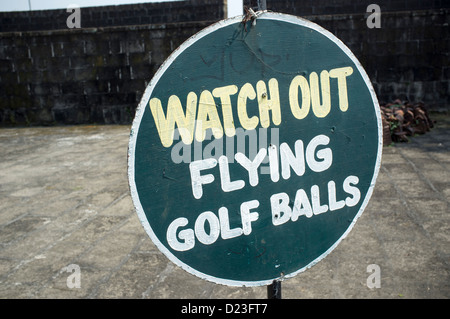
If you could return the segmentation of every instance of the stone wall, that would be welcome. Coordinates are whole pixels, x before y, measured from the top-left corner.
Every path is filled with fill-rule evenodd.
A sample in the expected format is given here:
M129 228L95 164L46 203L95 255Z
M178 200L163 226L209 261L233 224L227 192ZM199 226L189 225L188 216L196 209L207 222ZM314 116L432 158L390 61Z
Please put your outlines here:
M25 125L79 124L84 123L131 123L135 110L146 87L153 75L169 54L191 35L208 26L211 22L187 22L179 23L135 26L71 29L51 31L39 31L2 33L0 40L0 123L4 125L18 124Z
M360 14L366 12L368 5L375 4L379 5L382 13L389 12L405 11L430 10L439 9L450 6L448 0L376 0L325 0L267 0L267 5L268 9L278 12L287 13L299 16L322 15L347 14ZM247 6L257 6L257 0L243 0Z
M366 14L307 16L308 19L322 26L334 34L348 46L359 60L368 74L372 82L380 103L390 102L397 98L414 102L424 101L429 108L436 110L445 111L450 111L450 44L449 9L392 12L381 13L381 28L369 29L366 24Z
M82 28L136 25L188 22L199 21L216 21L221 19L225 16L224 9L223 0L187 0L183 1L145 3L114 6L91 7L81 8L80 12ZM66 9L58 9L56 10L44 10L16 12L0 12L0 32L48 30L67 29L66 21L71 12L68 13Z
M144 18L152 15L149 10L145 11L142 5L90 8L82 8L81 29L66 29L65 20L68 15L63 9L63 26L44 26L32 20L33 12L22 12L11 14L9 18L30 16L22 25L17 20L14 27L4 23L5 15L0 13L1 26L0 41L0 125L38 125L96 123L131 123L135 110L148 82L166 57L185 40L198 31L223 17L225 7L217 0L194 0L183 2L159 3L160 13L154 14L167 23L148 23ZM300 15L322 26L340 38L354 53L361 62L373 83L380 102L388 102L396 98L407 99L413 102L422 101L434 109L449 111L450 106L449 9L434 7L443 4L439 1L407 1L417 5L418 10L396 11L395 6L404 3L400 10L405 9L405 1L386 1L391 7L381 4L381 29L369 29L366 24L367 13L351 1L346 0L288 1L275 0L269 2L278 11ZM53 10L38 13L52 21ZM83 15L91 15L92 26L87 27L89 19ZM194 14L194 8L204 7ZM426 3L433 4L425 8Z

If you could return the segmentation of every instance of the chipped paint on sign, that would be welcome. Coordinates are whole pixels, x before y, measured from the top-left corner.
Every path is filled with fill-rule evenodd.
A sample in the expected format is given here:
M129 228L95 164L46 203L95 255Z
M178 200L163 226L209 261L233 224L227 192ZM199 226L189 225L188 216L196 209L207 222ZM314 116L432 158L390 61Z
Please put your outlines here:
M291 277L309 268L330 253L349 232L366 207L372 193L381 162L382 128L378 103L370 82L360 63L345 45L330 33L312 22L289 15L264 12L258 15L258 23L244 27L241 16L223 20L203 30L183 43L163 64L150 82L137 109L130 136L128 170L131 194L139 219L153 242L171 261L194 275L217 283L235 286L255 286L271 284L274 279Z

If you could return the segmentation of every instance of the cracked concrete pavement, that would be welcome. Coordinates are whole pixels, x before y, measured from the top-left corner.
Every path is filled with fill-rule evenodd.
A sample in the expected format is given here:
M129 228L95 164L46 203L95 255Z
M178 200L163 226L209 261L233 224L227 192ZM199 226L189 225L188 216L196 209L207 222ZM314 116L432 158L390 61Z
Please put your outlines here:
M69 126L65 127L0 128L0 298L266 298L266 287L240 288L217 285L190 275L170 262L153 244L142 227L134 210L129 191L127 177L127 150L130 126ZM310 269L282 283L282 298L450 298L450 209L450 127L435 127L430 133L412 138L410 143L384 147L382 165L372 199L352 231L331 254ZM380 288L369 288L367 282L372 264L378 265L380 270ZM66 270L69 265L78 265L80 276L79 288L68 285L72 273Z

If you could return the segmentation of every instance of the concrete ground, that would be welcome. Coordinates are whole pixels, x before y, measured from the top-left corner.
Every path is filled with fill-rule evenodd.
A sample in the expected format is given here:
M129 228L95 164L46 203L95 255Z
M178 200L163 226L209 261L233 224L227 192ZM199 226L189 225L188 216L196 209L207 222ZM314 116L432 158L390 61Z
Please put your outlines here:
M187 273L170 262L155 246L147 236L135 213L129 193L127 177L127 148L130 126L75 126L69 127L26 128L0 129L0 298L266 298L266 287L234 288L207 282ZM433 128L430 133L413 138L411 142L384 148L382 165L373 196L367 208L350 233L330 255L309 270L282 282L282 298L450 298L450 125ZM380 287L368 288L375 283Z

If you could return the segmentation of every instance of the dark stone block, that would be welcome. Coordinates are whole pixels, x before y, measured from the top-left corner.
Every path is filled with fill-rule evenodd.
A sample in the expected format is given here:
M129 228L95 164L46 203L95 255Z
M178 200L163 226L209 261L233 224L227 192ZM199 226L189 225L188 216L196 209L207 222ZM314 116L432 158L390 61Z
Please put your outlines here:
M72 124L85 122L108 123L130 123L147 84L169 54L185 40L214 20L224 16L219 0L198 0L188 2L154 3L96 8L82 8L82 30L67 29L65 22L68 15L65 10L17 13L20 19L0 13L0 26L5 21L18 25L27 23L33 28L49 24L53 26L59 25L61 30L26 33L3 33L0 39L0 123L15 121L51 123L53 122ZM393 7L387 2L380 3L382 11L382 29L369 29L366 25L367 14L365 10L370 1L355 2L350 0L290 1L273 0L269 6L283 12L297 14L316 12L323 14L334 12L338 15L313 16L309 18L338 36L352 51L362 63L374 85L380 99L388 101L400 97L425 100L448 109L449 91L449 29L444 23L448 18L449 10L389 12L392 8L400 6L400 0ZM435 5L433 1L412 1L410 11L417 5L431 9ZM120 25L126 20L134 25L129 27L101 28L106 25ZM155 21L164 22L165 25L135 26ZM100 28L88 29L88 25Z

